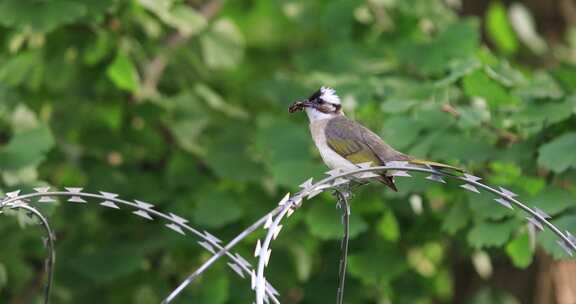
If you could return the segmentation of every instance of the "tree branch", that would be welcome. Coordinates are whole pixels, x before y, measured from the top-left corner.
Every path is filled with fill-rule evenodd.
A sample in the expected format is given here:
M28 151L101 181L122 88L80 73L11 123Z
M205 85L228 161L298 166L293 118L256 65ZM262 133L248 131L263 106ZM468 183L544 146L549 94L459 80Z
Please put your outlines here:
M188 42L194 35L185 35L177 31L168 36L164 44L166 46L161 50L145 65L143 74L142 89L135 98L139 100L156 95L158 85L168 64L168 59L170 52ZM200 14L208 21L212 19L220 10L222 6L222 2L218 0L209 1L199 9Z

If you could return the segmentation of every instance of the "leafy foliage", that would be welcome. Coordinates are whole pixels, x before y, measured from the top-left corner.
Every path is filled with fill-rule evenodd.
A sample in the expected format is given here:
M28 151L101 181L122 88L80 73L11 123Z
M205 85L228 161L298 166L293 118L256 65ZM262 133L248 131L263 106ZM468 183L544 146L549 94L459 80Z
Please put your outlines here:
M494 185L503 186L519 194L521 200L552 214L560 227L576 233L576 153L576 66L571 54L576 46L569 40L549 54L534 53L508 16L508 8L494 0L483 17L460 17L449 1L408 0L368 1L220 1L182 0L32 1L3 0L0 9L0 192L41 186L75 186L120 193L124 197L152 201L160 208L186 217L195 228L208 230L226 240L268 211L284 193L297 191L299 183L326 170L312 144L304 115L288 116L287 105L323 85L334 86L342 98L346 113L382 135L392 146L408 154L465 167ZM470 265L475 252L488 252L495 265L526 268L536 259L522 216L497 205L489 195L466 194L455 185L440 186L421 179L399 180L400 193L392 193L377 185L357 189L352 202L351 249L347 303L437 303L441 302L508 303L513 296L488 287L490 282L473 283L478 293L455 294L458 260ZM58 236L58 261L54 303L158 303L177 283L209 256L201 247L122 211L60 205L41 208L52 217ZM320 303L335 296L340 216L330 195L322 195L307 203L287 221L272 258L269 278L290 303ZM36 282L44 252L35 229L20 229L9 216L0 218L0 302L23 302L27 294L40 294ZM246 303L251 301L250 282L239 281L220 263L185 292L181 302L208 303ZM536 243L557 258L565 257L550 233L538 234ZM237 248L249 257L256 239L250 239ZM479 275L471 273L465 278L473 282ZM489 47L481 39L482 28L486 34ZM539 68L540 61L547 62L548 69Z

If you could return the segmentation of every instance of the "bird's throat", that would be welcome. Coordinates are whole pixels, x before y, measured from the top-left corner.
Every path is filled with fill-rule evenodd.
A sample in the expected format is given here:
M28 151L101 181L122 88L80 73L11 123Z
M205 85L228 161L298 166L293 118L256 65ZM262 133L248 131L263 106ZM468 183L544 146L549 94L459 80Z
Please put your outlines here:
M305 111L308 117L311 122L314 121L326 119L329 119L337 116L339 114L331 113L326 113L322 112L317 109L311 107L307 107L306 106Z

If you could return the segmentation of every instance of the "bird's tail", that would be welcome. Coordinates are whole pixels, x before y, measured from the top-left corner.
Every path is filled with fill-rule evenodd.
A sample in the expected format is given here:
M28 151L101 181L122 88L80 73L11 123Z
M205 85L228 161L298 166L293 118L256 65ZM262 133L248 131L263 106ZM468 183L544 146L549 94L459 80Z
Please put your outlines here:
M456 171L459 173L464 173L465 171L464 169L457 167L437 162L417 159L409 159L408 162L409 163L422 166L429 166L435 169L442 170L449 170ZM396 192L398 191L395 181L393 176L389 176L384 173L378 176L377 180L384 184Z
M443 169L452 170L456 171L460 173L464 173L466 171L462 168L461 168L441 163L432 161L416 159L412 159L407 162L418 165L429 166L433 168L443 170Z

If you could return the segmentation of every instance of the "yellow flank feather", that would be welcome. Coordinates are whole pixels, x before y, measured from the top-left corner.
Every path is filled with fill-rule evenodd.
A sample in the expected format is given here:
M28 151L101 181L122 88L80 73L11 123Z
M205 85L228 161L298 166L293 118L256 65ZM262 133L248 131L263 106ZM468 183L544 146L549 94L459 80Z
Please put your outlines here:
M349 161L355 164L370 162L378 166L381 162L371 149L363 143L355 141L343 139L328 139L327 142L330 148L334 150L335 152Z
M424 160L416 159L412 159L414 160L409 160L409 163L420 165L427 165L435 168L442 169L449 169L457 171L461 173L465 173L465 170L461 168L449 165L437 162Z

